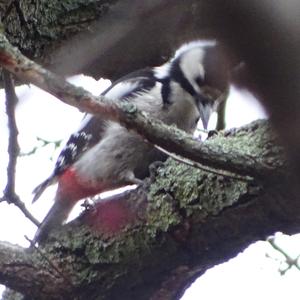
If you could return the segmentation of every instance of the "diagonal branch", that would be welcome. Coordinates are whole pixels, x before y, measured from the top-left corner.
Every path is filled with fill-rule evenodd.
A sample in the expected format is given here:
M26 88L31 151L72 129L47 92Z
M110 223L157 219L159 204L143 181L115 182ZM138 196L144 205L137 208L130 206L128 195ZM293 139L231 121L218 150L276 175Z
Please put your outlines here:
M284 178L279 178L277 185L257 185L251 182L240 182L218 176L210 175L197 169L190 168L183 164L179 166L170 159L163 169L158 169L151 180L147 180L137 189L105 199L99 200L93 208L87 210L77 219L53 231L51 238L37 250L33 247L28 250L6 243L0 243L0 282L24 294L31 299L118 299L122 289L122 299L179 299L179 295L195 277L204 273L207 269L236 255L252 242L279 231L291 234L299 231L299 213L290 202L297 202L297 197L291 197L284 187ZM273 165L282 160L279 149L274 152L271 146L273 134L266 121L253 123L228 134L222 142L226 145L237 143L243 138L250 140L248 151L254 152L258 149L262 149L262 158L265 162L271 155ZM213 140L216 144L223 137L218 136ZM261 140L255 144L255 136Z
M8 119L9 139L8 144L8 148L9 160L7 170L7 183L6 187L4 191L4 197L0 200L15 204L23 213L24 215L36 225L39 225L38 219L37 221L26 208L24 204L16 193L15 190L15 177L17 160L20 150L17 139L18 131L15 116L15 108L18 101L17 96L15 92L14 85L12 77L10 73L4 70L3 73L3 79L5 87L6 99L6 110Z
M40 66L22 55L20 51L13 47L8 41L5 36L0 34L0 64L6 69L13 73L21 79L30 82L60 99L62 101L83 111L94 114L99 114L106 118L116 121L130 130L134 130L144 137L149 142L162 148L212 168L219 169L235 173L239 175L245 175L260 178L267 176L272 177L278 174L274 168L266 165L254 157L248 154L246 158L238 149L226 149L210 147L208 143L200 143L184 132L176 128L168 126L160 121L150 118L144 112L139 112L133 104L127 103L122 103L108 99L103 96L96 97L82 88L77 87L69 83L65 80Z
M12 289L19 290L25 286L30 287L28 292L30 295L36 293L42 293L47 295L52 289L51 284L42 288L44 282L53 283L53 281L59 277L55 286L57 290L57 294L61 296L59 299L67 299L68 291L70 294L70 288L63 279L57 273L57 271L50 267L48 261L46 264L43 257L38 252L32 251L28 251L20 246L0 241L0 274L1 282ZM12 280L13 277L16 280ZM29 298L33 300L33 297Z

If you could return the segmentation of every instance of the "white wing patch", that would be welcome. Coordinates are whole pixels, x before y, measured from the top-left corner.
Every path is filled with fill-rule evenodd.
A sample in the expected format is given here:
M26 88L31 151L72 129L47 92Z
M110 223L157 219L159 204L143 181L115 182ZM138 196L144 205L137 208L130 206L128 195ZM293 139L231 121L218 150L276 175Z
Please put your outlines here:
M59 156L55 165L54 174L56 175L62 172L63 171L76 160L78 156L84 152L87 148L92 137L92 135L84 132L76 132L70 136L70 138L68 142L61 152Z
M163 65L158 67L155 67L154 70L155 77L159 78L157 79L162 79L168 77L170 72L170 65L171 64L167 63Z
M136 82L128 81L129 82L124 81L117 84L110 90L104 95L107 97L113 99L120 99L124 97L125 95L129 94L139 86L139 82L137 80Z
M86 114L85 114L77 130L77 131L81 131L89 122L92 119L93 115L88 113ZM74 136L77 134L78 134L80 133L75 133Z
M109 91L103 95L109 99L120 99L126 95L129 94L139 86L138 82L129 82L124 81L117 84L112 87L112 89L108 90ZM84 115L84 116L77 131L81 131L90 121L94 116L88 113Z

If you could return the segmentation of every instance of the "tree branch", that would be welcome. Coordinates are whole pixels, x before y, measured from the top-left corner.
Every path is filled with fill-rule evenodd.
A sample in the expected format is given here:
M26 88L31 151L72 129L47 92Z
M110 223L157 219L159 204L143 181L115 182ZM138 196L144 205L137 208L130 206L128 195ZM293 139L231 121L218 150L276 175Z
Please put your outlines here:
M257 123L243 129L230 132L231 138L225 133L200 145L196 143L193 150L200 148L199 155L208 158L202 149L212 148L212 164L216 166L228 165L232 172L231 154L239 153L237 169L243 169L247 175L256 174L268 168L263 186L258 186L253 182L239 182L179 166L177 172L169 164L163 169L158 170L157 188L150 188L148 200L150 214L141 229L138 224L123 228L123 236L110 238L101 234L94 238L85 229L86 222L78 220L62 228L44 249L52 263L63 268L77 288L75 294L83 299L118 299L121 290L123 299L149 299L158 292L169 292L163 299L177 299L167 287L167 281L176 282L177 270L183 275L193 271L199 274L214 265L234 256L255 240L262 239L278 230L290 233L299 232L299 206L297 186L300 180L290 181L290 173L281 174L284 164L282 149L276 146L274 137L267 139L270 132ZM250 80L242 85L253 88L270 112L271 118L290 153L292 164L299 168L299 74L299 18L286 25L285 21L291 21L285 16L280 20L274 20L279 14L272 1L195 1L172 1L173 6L182 3L173 19L182 19L178 26L173 26L167 13L160 19L167 23L153 22L153 16L147 19L154 23L162 34L157 31L147 34L135 31L130 35L136 38L131 40L126 33L111 54L111 48L100 56L110 71L96 74L116 74L148 64L141 58L138 63L136 52L128 51L127 59L122 60L125 46L136 44L136 48L149 50L144 53L159 53L159 60L170 51L170 44L175 46L174 37L183 38L182 28L188 28L189 36L198 35L203 28L227 40L232 52L245 60L250 69ZM6 255L0 250L0 278L2 282L24 293L32 294L31 299L56 299L61 296L65 299L74 298L68 286L64 296L64 280L58 276L44 259L32 269L28 256L20 259L24 267L28 266L28 277L20 278L17 268L6 277L2 272L6 266L1 264L7 259L13 269L14 263L10 258L15 250L9 244ZM42 39L40 34L36 40L28 41L28 36L20 33L17 25L16 36L22 39L21 44L28 46L25 50L38 49L32 45ZM96 45L78 39L76 45L83 44L98 52L99 46L105 44L105 36L112 33L104 31L102 42ZM43 30L46 26L42 22L42 35L52 42L53 32ZM147 42L152 41L161 51L153 52ZM69 57L70 65L77 69L77 58ZM278 175L277 182L270 184L268 176ZM132 204L136 201L139 190L131 193ZM150 121L149 139L156 123ZM90 211L85 219L92 220L94 211ZM165 35L161 28L175 29ZM49 20L55 25L52 18L45 18L42 13L40 20ZM51 50L42 41L40 49ZM131 111L130 118L135 122L135 113ZM150 27L143 17L140 23ZM94 64L98 70L104 66L100 64ZM298 3L291 1L296 5L293 11L297 11ZM189 26L180 26L188 20ZM185 140L184 135L180 135L180 141ZM202 10L205 4L211 8ZM274 27L283 29L274 32ZM63 51L63 62L67 51ZM165 131L171 136L173 131ZM13 284L14 277L19 281ZM17 248L15 257L19 258ZM115 115L116 120L122 117Z
M270 165L263 164L260 159L249 154L245 158L245 154L240 152L240 149L232 148L223 150L221 144L218 149L210 147L208 143L201 143L195 140L189 135L179 129L165 125L161 121L152 119L143 112L139 112L133 104L113 101L102 96L96 97L82 88L76 87L30 60L25 57L15 48L10 45L4 35L0 35L0 63L3 67L12 72L21 79L32 83L55 96L62 101L83 111L95 114L99 114L106 118L116 121L130 130L133 130L139 133L151 143L167 150L183 156L204 165L217 169L225 170L240 175L252 176L258 179L267 177L272 178L277 176L278 169L275 169Z
M18 132L15 116L15 108L18 101L17 94L16 96L13 80L11 74L7 71L3 71L3 79L5 87L6 99L6 110L8 119L9 139L8 144L8 148L9 160L7 170L7 183L6 187L4 191L4 197L0 201L6 201L11 204L12 203L18 207L26 217L36 225L39 226L39 222L34 217L26 208L25 204L21 201L19 197L15 191L15 178L17 159L20 151L17 138Z
M48 295L53 293L53 287L45 285L43 284L46 282L50 283L54 281L57 289L58 297L54 299L63 299L66 292L70 291L70 287L65 281L47 262L39 253L40 252L29 251L19 246L4 242L0 242L0 279L2 283L15 290L23 290L26 286L31 288L26 293L28 296L33 295L37 295L39 292L42 295Z
M3 80L5 84L6 104L6 111L8 119L9 137L8 146L9 160L7 170L7 185L4 192L5 196L10 196L12 203L15 196L15 178L17 159L20 151L17 138L18 134L18 131L15 116L15 108L17 104L18 100L17 96L15 92L13 81L11 74L7 71L3 71Z
M277 251L282 254L285 258L285 262L288 266L286 269L281 271L282 275L283 274L293 266L297 268L300 272L300 267L298 263L298 262L300 255L299 255L295 258L293 258L282 248L276 243L275 238L274 236L270 236L267 240L272 247Z
M138 299L142 300L157 299L171 300L178 299L191 280L205 272L209 268L234 256L251 243L267 236L279 230L290 234L299 231L299 217L298 212L288 207L292 200L286 191L284 178L279 178L276 184L257 185L252 182L242 182L211 174L168 160L165 166L157 170L153 180L147 180L144 185L135 190L97 202L94 208L89 209L74 221L53 231L44 245L40 245L39 249L44 255L33 249L32 256L18 260L17 266L21 265L27 267L27 278L18 278L17 284L3 270L12 270L16 263L7 260L9 265L4 268L0 265L0 281L35 299L74 299L74 294L80 299L119 299L121 289L123 300ZM231 131L210 141L212 147L222 142L225 146L249 140L247 147L254 152L260 148L262 162L276 165L282 159L280 147L276 146L272 132L266 122L256 122L236 131ZM43 274L43 278L36 278L38 269ZM5 262L5 255L0 252L0 256ZM67 285L65 277L72 284Z

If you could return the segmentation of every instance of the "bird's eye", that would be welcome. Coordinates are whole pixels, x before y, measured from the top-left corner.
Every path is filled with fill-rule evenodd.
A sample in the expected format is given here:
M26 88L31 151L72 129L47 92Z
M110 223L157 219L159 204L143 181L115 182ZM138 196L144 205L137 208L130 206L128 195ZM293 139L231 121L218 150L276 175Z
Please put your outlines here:
M199 76L195 78L195 81L199 87L203 86L203 84L204 82L202 77L200 76Z

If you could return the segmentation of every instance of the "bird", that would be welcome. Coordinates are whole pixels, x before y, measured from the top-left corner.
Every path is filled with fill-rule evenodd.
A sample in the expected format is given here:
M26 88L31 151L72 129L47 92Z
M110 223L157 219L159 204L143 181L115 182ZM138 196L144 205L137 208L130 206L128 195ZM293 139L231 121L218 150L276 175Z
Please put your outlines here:
M39 227L33 240L34 243L41 243L46 239L53 228L62 225L67 218L74 205L80 200L110 190L131 184L141 184L143 179L149 174L149 165L156 161L162 161L166 160L166 155L147 142L139 135L133 131L129 131L116 122L105 119L100 116L87 113L82 120L78 130L71 135L58 157L52 174L33 190L33 203L37 200L48 186L58 183L53 205ZM147 112L149 116L160 120L169 125L174 125L190 134L194 131L200 118L206 130L210 115L216 110L221 98L228 91L228 79L218 55L220 47L216 41L208 41L198 40L183 44L178 48L173 57L161 66L155 67L150 67L132 72L116 81L101 94L109 99L133 103L141 111Z

